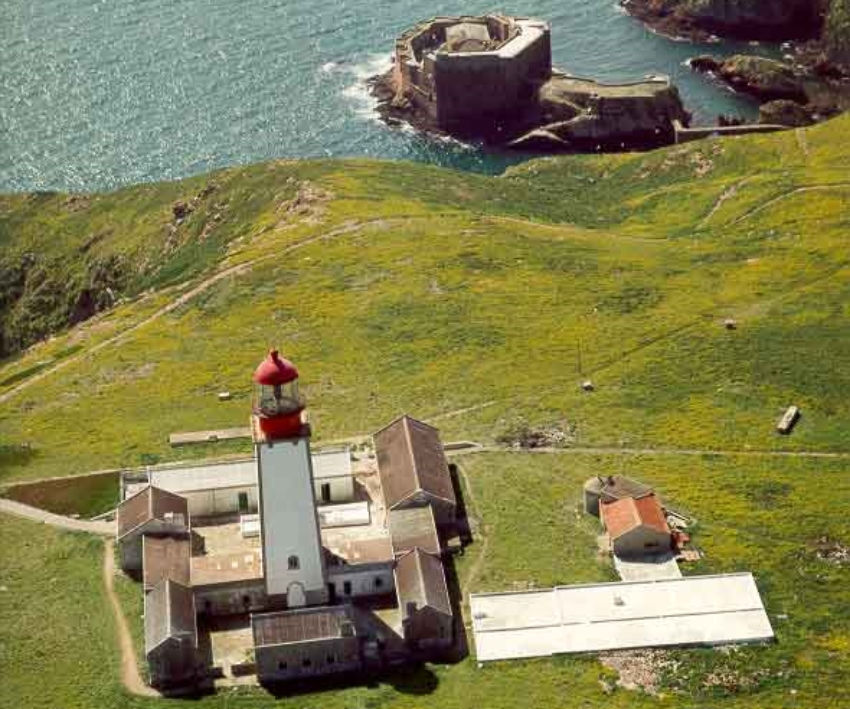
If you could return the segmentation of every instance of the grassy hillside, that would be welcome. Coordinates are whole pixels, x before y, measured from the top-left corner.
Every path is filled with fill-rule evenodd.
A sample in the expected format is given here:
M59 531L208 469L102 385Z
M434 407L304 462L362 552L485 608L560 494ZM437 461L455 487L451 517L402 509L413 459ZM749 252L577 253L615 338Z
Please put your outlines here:
M373 685L280 699L279 706L302 707L663 707L699 706L829 709L846 705L850 630L847 617L847 567L828 550L847 546L850 458L758 457L758 451L850 453L850 207L850 120L850 115L808 130L761 137L694 143L648 154L539 159L496 179L416 165L367 161L279 162L229 170L171 185L143 186L81 200L56 195L3 197L3 254L37 252L66 269L56 276L72 294L89 263L85 234L109 233L90 247L130 263L123 302L0 364L0 482L82 474L91 470L245 451L242 443L173 450L166 441L172 431L244 425L249 410L250 372L271 344L297 361L319 440L369 433L404 410L435 422L446 437L491 441L521 422L560 428L572 450L553 454L479 454L462 460L466 499L475 519L475 543L455 567L464 591L608 579L612 570L595 556L595 523L577 512L581 482L590 475L630 471L699 519L697 541L708 554L693 571L753 570L778 635L777 644L726 652L699 650L664 652L655 670L662 698L601 686L615 675L591 656L476 666L474 660L401 672ZM0 707L166 707L172 702L127 697L121 686L112 624L100 584L102 548L98 541L0 517ZM161 231L178 200L188 201L217 185L180 227L194 230L171 252ZM254 689L193 701L199 707L270 706L273 698ZM77 511L100 509L114 492L113 477L84 480ZM774 424L790 402L804 413L792 437L778 437ZM139 587L119 583L130 623L140 631ZM201 214L224 198L229 206L204 241ZM75 492L65 483L55 483L51 503L72 511ZM30 306L20 298L3 310L3 323L26 321ZM579 452L590 447L647 449L645 453ZM591 394L578 386L587 377L596 385ZM222 389L234 393L232 401L218 402ZM50 683L38 668L49 661Z
M555 158L531 162L497 179L421 166L367 161L276 163L232 170L166 187L140 187L98 197L94 215L82 209L67 216L76 234L91 230L88 219L106 220L111 208L138 201L138 234L128 221L126 244L143 244L146 226L166 216L175 194L191 194L212 181L242 195L239 222L219 257L193 260L171 274L168 287L146 293L7 362L0 369L0 480L34 478L239 450L236 445L173 451L166 442L170 431L243 425L249 410L250 372L271 344L277 345L300 365L317 436L326 440L371 431L404 410L434 420L446 434L491 440L518 418L564 426L577 445L850 451L846 422L850 416L850 260L846 246L850 181L847 177L849 119L841 118L813 129L767 137L700 142L643 155ZM24 198L11 199L6 222L21 225L10 238L15 244L35 238L35 224L52 222L60 197L37 209ZM791 438L776 437L773 424L789 402L801 406L805 418ZM577 385L591 377L598 390L587 395ZM726 317L738 320L737 331L722 328ZM217 401L221 389L234 393L232 402Z

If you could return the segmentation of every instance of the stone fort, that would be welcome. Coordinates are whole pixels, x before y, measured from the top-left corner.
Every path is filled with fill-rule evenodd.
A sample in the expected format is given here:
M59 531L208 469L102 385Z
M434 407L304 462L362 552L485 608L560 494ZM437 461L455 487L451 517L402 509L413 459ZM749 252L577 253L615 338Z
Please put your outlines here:
M470 121L511 119L522 113L536 98L538 87L549 79L552 70L549 24L538 20L492 15L473 17L436 17L402 34L396 41L393 80L397 100L410 102L415 110L424 114L441 130L450 131L465 127Z

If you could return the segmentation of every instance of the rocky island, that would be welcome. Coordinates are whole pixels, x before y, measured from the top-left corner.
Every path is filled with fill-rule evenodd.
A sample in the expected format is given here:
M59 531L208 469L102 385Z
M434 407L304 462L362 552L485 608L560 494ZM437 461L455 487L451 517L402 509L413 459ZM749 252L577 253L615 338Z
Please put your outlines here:
M393 69L371 81L373 94L379 99L379 112L387 122L406 122L418 129L519 149L576 152L643 149L675 143L677 126L687 126L689 118L676 88L667 77L650 77L633 83L610 85L554 70L551 63L550 30L548 23L533 19L490 15L434 18L404 33L396 42Z

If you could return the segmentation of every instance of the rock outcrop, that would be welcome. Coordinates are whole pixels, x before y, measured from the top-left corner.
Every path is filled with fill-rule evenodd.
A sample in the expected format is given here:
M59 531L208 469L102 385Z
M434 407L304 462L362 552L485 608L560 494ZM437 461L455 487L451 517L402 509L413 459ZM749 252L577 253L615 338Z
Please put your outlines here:
M759 122L763 124L776 125L791 127L801 127L811 125L814 121L811 112L805 107L796 102L787 100L776 100L765 103L760 106Z
M819 37L823 29L824 19L830 0L622 0L627 11L665 34L701 39L714 35L744 39L773 40L810 39Z
M541 125L511 141L511 147L526 149L538 149L542 148L581 151L630 149L668 144L674 141L674 122L688 124L689 116L683 105L678 90L666 79L651 79L630 84L606 85L587 79L562 75L557 75L543 85L538 94L539 121Z
M690 65L693 70L711 74L737 91L751 95L763 104L781 100L786 107L781 113L790 117L789 101L798 104L801 110L794 110L795 118L789 118L791 123L784 121L760 121L790 125L799 125L798 121L804 112L813 122L850 108L850 79L830 65L826 66L818 63L789 62L748 55L738 55L722 60L704 54L691 60ZM767 114L777 114L779 106L767 108Z

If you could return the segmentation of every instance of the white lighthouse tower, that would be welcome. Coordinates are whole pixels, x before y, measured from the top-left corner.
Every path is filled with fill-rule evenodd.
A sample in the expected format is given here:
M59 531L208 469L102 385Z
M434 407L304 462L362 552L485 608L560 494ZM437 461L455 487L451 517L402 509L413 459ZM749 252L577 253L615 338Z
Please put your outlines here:
M324 560L314 494L312 466L310 451L310 427L301 420L305 404L298 391L298 373L294 365L273 350L255 371L253 378L256 386L252 420L252 428L257 460L264 576L267 595L274 597L285 596L288 608L327 602L327 594Z

